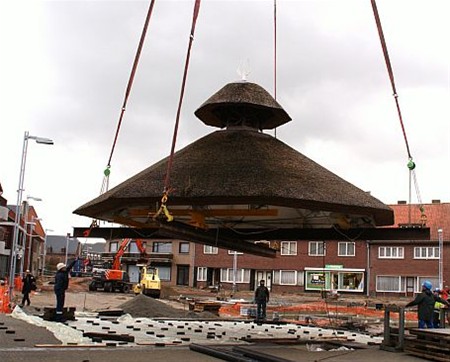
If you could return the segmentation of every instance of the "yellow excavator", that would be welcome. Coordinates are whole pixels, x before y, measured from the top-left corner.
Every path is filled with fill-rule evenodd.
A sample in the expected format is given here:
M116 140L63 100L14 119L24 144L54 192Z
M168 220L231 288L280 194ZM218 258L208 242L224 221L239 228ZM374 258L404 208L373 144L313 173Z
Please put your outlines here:
M156 267L152 267L147 265L141 265L141 278L140 282L133 287L133 290L136 295L141 294L155 298L160 298L161 294L161 282L158 274L158 270Z

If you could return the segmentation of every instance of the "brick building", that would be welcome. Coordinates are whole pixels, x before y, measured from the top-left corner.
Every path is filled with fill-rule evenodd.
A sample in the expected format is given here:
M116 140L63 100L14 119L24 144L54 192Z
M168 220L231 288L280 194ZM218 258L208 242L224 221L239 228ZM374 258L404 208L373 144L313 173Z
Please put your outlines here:
M396 227L413 224L420 228L426 217L426 226L430 228L431 234L430 240L385 241L381 240L315 241L279 241L280 251L275 258L267 258L234 252L213 247L195 244L195 286L202 288L211 287L219 284L226 289L253 290L260 279L265 279L267 284L273 291L298 292L329 291L334 290L340 293L347 292L370 295L393 293L400 295L410 295L420 290L422 281L429 279L435 286L439 286L439 271L441 267L444 285L450 284L450 242L448 237L450 230L450 203L441 203L436 200L429 204L423 205L424 213L419 210L419 206L401 203L389 206L394 210ZM439 240L440 236L442 241L443 259L439 258Z

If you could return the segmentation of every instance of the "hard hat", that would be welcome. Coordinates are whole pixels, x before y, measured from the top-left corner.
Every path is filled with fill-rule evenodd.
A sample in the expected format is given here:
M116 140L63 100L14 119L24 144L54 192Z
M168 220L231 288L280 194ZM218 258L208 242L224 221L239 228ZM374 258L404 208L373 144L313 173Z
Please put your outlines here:
M423 282L422 286L427 289L430 290L432 289L432 283L429 281L427 280Z
M58 271L67 266L63 263L58 263L56 267Z

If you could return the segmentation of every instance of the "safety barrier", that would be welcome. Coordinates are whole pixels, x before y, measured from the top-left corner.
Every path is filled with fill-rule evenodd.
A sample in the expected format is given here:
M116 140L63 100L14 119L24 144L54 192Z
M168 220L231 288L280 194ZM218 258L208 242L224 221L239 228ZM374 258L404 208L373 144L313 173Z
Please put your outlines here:
M11 312L10 307L10 300L9 295L8 284L6 283L1 285L0 286L0 313L9 313Z

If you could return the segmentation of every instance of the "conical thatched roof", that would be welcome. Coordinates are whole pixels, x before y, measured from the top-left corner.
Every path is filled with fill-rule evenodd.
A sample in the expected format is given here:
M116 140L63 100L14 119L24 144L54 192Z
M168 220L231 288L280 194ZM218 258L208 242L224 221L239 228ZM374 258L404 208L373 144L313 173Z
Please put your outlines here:
M221 128L237 125L243 125L250 126L257 129L272 129L280 126L292 120L285 111L265 89L254 83L243 81L227 84L218 91L199 107L195 114L198 118L202 120L205 124Z
M171 174L171 186L174 190L170 195L169 206L184 205L190 207L214 205L272 205L295 209L334 212L351 217L359 217L372 220L373 225L391 225L393 221L393 214L391 209L375 198L334 174L274 137L245 127L238 127L214 132L200 139L175 153ZM167 165L167 158L146 169L104 194L78 208L74 213L104 220L114 220L114 215L127 215L127 210L134 207L146 207L154 208L160 202Z

